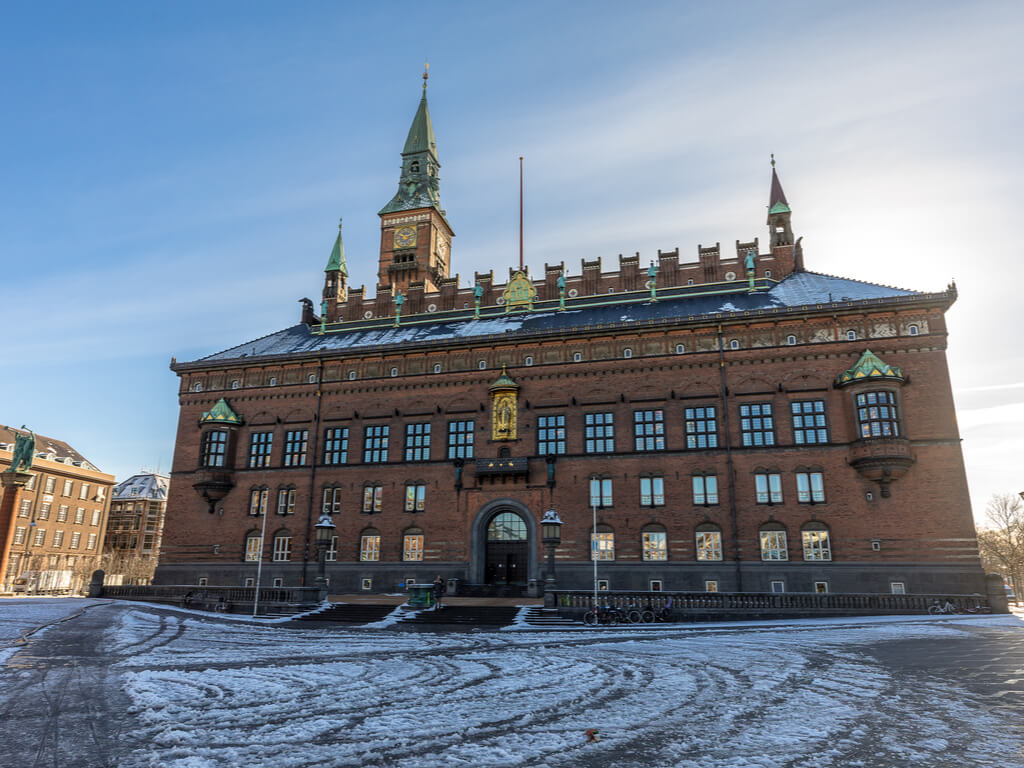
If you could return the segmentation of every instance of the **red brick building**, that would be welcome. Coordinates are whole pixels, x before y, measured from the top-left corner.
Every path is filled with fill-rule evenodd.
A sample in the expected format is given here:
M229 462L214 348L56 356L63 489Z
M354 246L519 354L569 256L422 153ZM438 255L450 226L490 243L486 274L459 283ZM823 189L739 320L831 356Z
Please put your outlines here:
M565 523L556 556L559 587L583 589L592 583L592 544L609 589L879 592L984 592L947 367L945 311L956 298L955 288L922 293L806 271L789 206L773 167L768 208L768 247L737 241L734 254L699 245L694 261L663 251L647 266L637 256L620 257L617 270L604 273L600 260L583 260L578 274L555 263L536 276L510 271L507 283L478 272L469 288L451 274L452 228L440 204L438 156L425 91L404 148L399 191L382 210L378 284L371 298L363 287L350 289L341 232L328 260L320 309L305 299L300 324L196 361L171 363L180 380L180 417L158 583L247 584L261 555L265 583L313 583L317 559L311 529L322 512L331 515L338 532L327 559L332 590L390 591L406 580L431 581L437 574L499 589L544 577L538 521L552 507Z

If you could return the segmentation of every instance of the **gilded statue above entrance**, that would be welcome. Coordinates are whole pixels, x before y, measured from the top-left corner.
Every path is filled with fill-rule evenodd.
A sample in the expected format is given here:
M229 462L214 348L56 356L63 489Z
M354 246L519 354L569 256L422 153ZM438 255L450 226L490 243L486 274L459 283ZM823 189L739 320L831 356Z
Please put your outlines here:
M508 376L503 365L502 374L489 388L492 401L492 439L496 441L517 440L518 403L518 395L519 385Z

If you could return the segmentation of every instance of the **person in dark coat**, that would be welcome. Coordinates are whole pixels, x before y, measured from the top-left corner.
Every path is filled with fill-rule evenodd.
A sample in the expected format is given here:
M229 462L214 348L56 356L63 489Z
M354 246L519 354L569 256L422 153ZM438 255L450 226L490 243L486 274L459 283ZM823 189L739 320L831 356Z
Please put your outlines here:
M433 590L435 601L435 610L441 608L441 603L445 590L445 582L439 574L434 581L433 586Z

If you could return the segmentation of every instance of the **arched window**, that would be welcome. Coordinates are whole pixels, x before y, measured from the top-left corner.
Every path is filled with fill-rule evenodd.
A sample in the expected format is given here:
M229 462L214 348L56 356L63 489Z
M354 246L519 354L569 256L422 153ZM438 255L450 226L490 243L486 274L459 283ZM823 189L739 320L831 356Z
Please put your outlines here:
M826 525L820 522L814 521L804 525L801 530L802 536L803 556L805 561L831 561L831 552L829 531Z
M294 515L296 498L296 490L293 484L279 488L278 492L277 507L277 515Z
M791 334L787 336L787 340L786 341L787 345L796 345L797 341L797 337L796 336Z
M631 358L633 353L631 348L625 348L623 351L623 357L627 359Z
M436 373L441 373L442 369L442 367L440 363L436 363L433 367L433 372Z
M664 526L657 524L649 524L642 529L642 549L644 561L663 561L667 560L667 534Z
M784 561L788 560L787 538L784 526L778 523L766 523L761 528L759 532L761 555L762 561Z
M615 558L614 554L615 550L613 529L609 526L604 524L599 524L596 529L591 535L591 559L602 561L613 561Z
M519 515L511 512L503 512L495 516L487 527L487 541L524 541L528 538L526 524Z
M478 368L481 370L486 370L487 366L486 360L479 360L478 364Z
M679 354L684 354L685 352L685 345L683 344L677 344L675 348L676 353Z
M695 534L695 542L696 560L701 561L719 561L723 560L722 547L722 537L720 528L716 525L709 523L705 523L697 526Z
M573 361L576 362L580 362L582 359L582 355L580 352L577 352L573 353Z
M765 270L764 275L765 278L769 278L773 275L772 274L771 270Z
M355 380L357 375L355 370L351 370L348 374L348 379L351 380Z
M403 561L410 562L417 562L423 560L424 535L422 530L418 528L408 528L403 535Z
M236 379L231 381L231 389L238 389L240 385L240 381Z
M276 377L270 377L268 383L269 386L276 386L277 382L277 381Z
M410 165L410 173L419 173L420 167L418 160L413 160Z
M390 370L390 376L393 377L397 377L398 375L398 368L393 366Z
M201 383L197 381L194 385L193 390L195 392L202 392L203 387Z
M919 328L917 324L910 324L908 327L908 334L911 336L917 336L919 333Z
M379 561L380 557L381 537L380 532L374 528L367 528L362 531L360 538L360 561L365 562L374 562Z
M734 350L738 350L740 347L740 342L736 339L732 339L729 343L730 349Z
M251 516L260 516L265 515L268 503L269 490L266 486L252 487L250 493L250 501L248 514Z
M524 364L527 366L532 366L533 364L533 357L531 356L526 356L524 359Z
M317 377L315 373L309 373L307 379L309 384L310 383L315 383L317 379Z
M846 334L847 340L857 340L857 335L856 331L851 329L852 330L847 330Z
M275 562L288 562L291 557L292 542L293 538L291 532L286 529L281 529L274 534L273 543L273 553L272 560Z
M255 529L250 531L246 535L245 542L244 557L246 562L258 562L260 559L262 539L260 531Z

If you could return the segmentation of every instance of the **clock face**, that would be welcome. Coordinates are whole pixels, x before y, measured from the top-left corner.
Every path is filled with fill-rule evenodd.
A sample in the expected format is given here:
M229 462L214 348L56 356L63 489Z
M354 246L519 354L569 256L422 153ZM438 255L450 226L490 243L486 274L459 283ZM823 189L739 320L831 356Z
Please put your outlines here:
M396 230L394 234L394 248L408 248L415 247L417 239L417 232L415 228L406 226Z
M437 245L437 250L439 254L443 256L447 252L448 246L447 242L443 239L439 238Z

